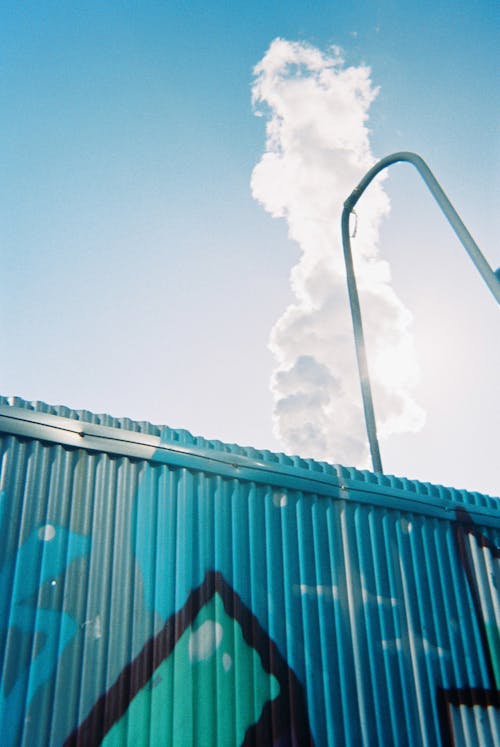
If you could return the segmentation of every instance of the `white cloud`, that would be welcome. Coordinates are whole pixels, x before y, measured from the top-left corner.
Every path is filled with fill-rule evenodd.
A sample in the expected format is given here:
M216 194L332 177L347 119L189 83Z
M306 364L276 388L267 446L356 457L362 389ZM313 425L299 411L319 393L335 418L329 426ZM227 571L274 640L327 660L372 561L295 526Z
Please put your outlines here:
M309 45L276 39L256 68L252 96L257 113L266 118L266 151L252 173L252 194L272 216L286 218L290 237L300 245L301 257L291 273L291 285L297 300L286 309L271 332L270 346L277 362L271 385L275 401L275 433L286 449L307 456L366 467L367 448L348 303L340 230L340 218L344 200L374 161L370 146L367 124L369 108L377 94L367 67L346 67L338 49L325 53ZM410 330L411 316L390 286L390 267L379 255L378 242L380 222L390 209L382 178L373 183L357 208L358 218L357 234L352 243L369 352L379 432L382 437L420 428L424 419L422 410L412 399L411 388L416 382L417 365Z

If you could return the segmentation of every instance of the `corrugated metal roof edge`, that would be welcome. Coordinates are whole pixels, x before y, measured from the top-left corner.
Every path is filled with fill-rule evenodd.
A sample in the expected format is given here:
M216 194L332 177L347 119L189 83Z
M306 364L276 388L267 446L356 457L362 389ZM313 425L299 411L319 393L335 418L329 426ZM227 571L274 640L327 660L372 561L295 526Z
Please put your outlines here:
M500 499L474 492L444 487L398 477L378 474L323 462L235 445L193 436L187 431L174 429L149 423L73 410L63 406L52 406L42 402L30 402L17 397L0 397L0 431L58 442L74 447L105 451L126 456L165 462L189 467L189 461L196 460L200 469L233 475L236 467L240 479L257 479L300 490L330 494L334 492L340 498L345 490L356 491L358 500L367 501L377 495L379 502L395 507L394 500L403 509L450 517L449 512L458 509L466 509L489 523L497 525L500 520Z

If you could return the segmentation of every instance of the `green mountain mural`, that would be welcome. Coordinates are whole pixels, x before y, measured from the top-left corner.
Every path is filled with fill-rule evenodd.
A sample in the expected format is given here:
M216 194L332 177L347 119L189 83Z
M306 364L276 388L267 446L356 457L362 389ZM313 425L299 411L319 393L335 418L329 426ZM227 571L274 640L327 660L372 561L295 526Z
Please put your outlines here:
M208 571L202 584L190 593L183 607L168 619L160 632L148 641L136 658L126 665L110 689L101 695L86 718L65 741L65 747L167 747L232 747L249 745L284 747L290 745L313 746L302 685L262 626L219 572Z
M193 624L181 636L172 652L158 667L151 678L137 694L122 717L107 734L102 743L103 747L147 747L151 745L183 744L188 745L238 745L243 743L248 727L259 721L265 702L276 699L280 689L277 679L263 670L259 655L245 642L240 625L226 613L220 595L216 593L201 610Z

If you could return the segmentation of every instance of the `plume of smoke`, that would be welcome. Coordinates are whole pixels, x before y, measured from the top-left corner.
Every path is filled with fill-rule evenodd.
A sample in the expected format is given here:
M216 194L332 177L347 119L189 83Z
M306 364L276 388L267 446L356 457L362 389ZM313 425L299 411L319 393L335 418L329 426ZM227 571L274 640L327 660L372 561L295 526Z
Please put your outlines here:
M290 274L295 301L284 312L271 332L270 347L277 361L271 384L275 403L274 414L275 433L286 449L306 456L365 467L368 453L346 287L340 228L342 203L373 162L367 125L369 107L378 93L370 81L370 70L365 67L346 67L337 48L325 53L309 45L276 39L255 69L252 97L257 116L266 116L266 149L251 177L252 196L273 216L286 218L290 236L301 248L300 260ZM389 212L389 202L381 179L376 180L359 204L357 235L352 245L361 301L380 438L396 433L418 430L424 423L424 413L410 396L417 379L417 363L410 331L411 315L393 291L388 263L380 258L377 244L381 220Z

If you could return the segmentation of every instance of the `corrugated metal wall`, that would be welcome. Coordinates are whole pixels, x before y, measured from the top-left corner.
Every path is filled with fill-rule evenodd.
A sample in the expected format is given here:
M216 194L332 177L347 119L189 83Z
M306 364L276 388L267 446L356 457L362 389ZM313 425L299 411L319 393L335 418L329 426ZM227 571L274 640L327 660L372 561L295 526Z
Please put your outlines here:
M187 433L14 400L1 400L0 606L1 745L225 745L252 744L381 745L500 744L499 708L500 666L500 503L498 499L196 439Z

